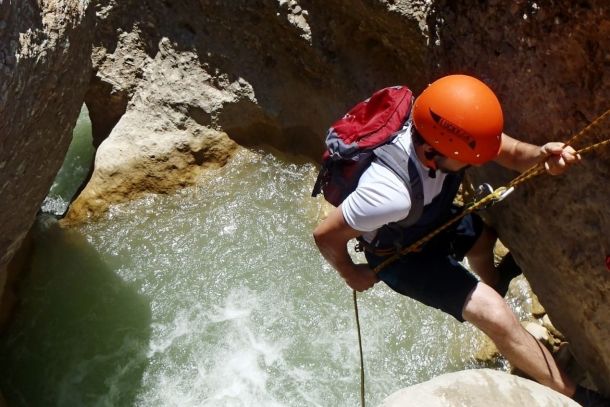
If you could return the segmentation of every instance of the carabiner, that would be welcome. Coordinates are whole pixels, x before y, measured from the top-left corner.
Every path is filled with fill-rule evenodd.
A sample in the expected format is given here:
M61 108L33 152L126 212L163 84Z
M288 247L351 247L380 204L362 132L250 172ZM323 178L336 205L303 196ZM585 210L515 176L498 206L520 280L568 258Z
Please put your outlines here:
M513 186L501 192L496 200L496 202L499 202L503 200L515 190L515 187Z

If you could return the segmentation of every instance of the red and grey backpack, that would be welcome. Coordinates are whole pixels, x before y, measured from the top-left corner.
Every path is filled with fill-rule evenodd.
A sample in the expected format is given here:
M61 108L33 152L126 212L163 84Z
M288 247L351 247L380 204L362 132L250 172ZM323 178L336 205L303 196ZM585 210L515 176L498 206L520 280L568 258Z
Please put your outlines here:
M323 163L312 192L313 198L321 193L327 201L335 206L339 206L348 195L356 189L360 177L374 159L393 171L404 182L410 193L412 204L408 217L399 223L404 227L418 220L423 210L423 189L420 177L415 164L399 146L391 142L409 119L414 95L406 86L395 86L382 89L374 93L370 98L359 103L333 124L328 131L325 141L327 148L323 156Z

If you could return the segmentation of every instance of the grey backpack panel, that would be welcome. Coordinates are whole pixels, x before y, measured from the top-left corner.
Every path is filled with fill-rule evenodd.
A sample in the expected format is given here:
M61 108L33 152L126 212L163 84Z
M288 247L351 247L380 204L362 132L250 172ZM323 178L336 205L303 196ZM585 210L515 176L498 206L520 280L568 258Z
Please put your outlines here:
M411 199L411 208L406 218L392 224L403 228L407 227L416 223L422 215L424 207L424 198L422 181L414 161L405 152L400 146L394 143L390 143L377 148L374 151L377 161L395 173L403 182L407 188Z

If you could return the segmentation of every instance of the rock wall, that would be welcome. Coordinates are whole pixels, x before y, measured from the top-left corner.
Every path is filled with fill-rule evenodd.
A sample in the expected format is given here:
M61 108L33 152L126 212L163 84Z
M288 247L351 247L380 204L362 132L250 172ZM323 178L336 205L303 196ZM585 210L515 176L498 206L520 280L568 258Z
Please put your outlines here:
M610 4L606 1L514 1L508 6L501 1L473 2L465 1L439 1L430 17L431 35L440 45L434 49L439 68L438 73L461 72L472 73L486 80L498 94L504 108L506 133L539 145L551 140L565 141L610 107ZM577 359L589 370L598 386L610 395L610 301L610 273L605 264L606 256L610 254L610 182L610 147L583 156L583 163L560 177L541 176L523 186L489 214L503 241L515 255L533 289L559 330L567 336ZM503 185L516 175L492 165L472 170L475 183L490 182L495 186ZM574 145L580 147L608 137L609 119Z
M71 139L72 131L80 110L90 74L91 64L90 54L91 42L89 27L93 26L93 14L79 1L53 0L42 3L31 0L0 0L0 197L0 232L0 298L3 298L6 266L20 246L34 220L35 215L48 191L63 160Z

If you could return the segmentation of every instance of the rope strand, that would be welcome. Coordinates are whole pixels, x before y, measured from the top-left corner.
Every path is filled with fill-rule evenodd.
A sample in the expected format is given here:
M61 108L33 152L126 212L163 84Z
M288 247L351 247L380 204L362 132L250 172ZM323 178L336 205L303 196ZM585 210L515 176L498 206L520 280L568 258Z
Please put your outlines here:
M361 332L357 300L357 294L355 290L353 290L353 299L356 321L357 328L359 349L360 359L360 385L361 383L360 389L361 407L365 407L365 382L364 369L363 354Z

